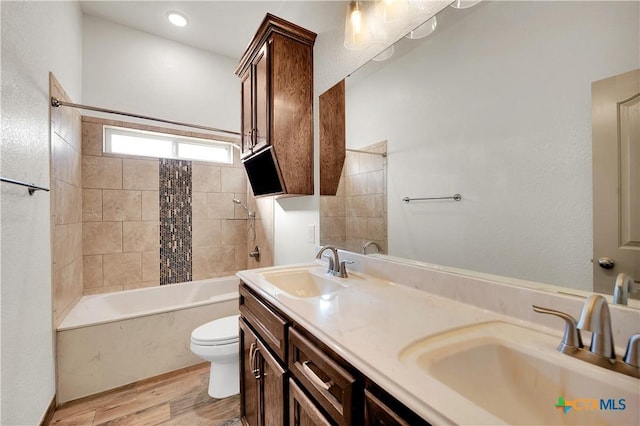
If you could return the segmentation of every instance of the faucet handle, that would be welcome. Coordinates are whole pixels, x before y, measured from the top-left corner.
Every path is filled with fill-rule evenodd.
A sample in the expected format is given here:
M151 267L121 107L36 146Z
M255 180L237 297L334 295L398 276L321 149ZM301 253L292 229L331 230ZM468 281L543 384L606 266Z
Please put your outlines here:
M583 348L583 345L580 332L577 326L577 320L569 314L547 308L532 305L533 311L540 313L553 315L561 318L565 320L565 328L564 335L561 342L558 347L559 352L568 353L574 352L579 349Z
M623 360L625 363L635 367L640 367L640 334L635 334L630 336L625 354Z
M353 264L356 262L349 260L345 260L340 262L340 266L339 271L336 271L339 273L339 277L344 278L348 278L348 276L346 268L346 264Z

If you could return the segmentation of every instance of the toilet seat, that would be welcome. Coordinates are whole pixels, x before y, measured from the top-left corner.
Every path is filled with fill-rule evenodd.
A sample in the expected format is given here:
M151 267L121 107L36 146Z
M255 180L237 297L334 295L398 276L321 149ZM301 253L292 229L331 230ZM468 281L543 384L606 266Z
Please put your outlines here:
M209 322L194 329L191 335L191 340L192 344L203 346L220 346L233 344L237 343L239 339L238 334L238 321L239 315L234 315Z

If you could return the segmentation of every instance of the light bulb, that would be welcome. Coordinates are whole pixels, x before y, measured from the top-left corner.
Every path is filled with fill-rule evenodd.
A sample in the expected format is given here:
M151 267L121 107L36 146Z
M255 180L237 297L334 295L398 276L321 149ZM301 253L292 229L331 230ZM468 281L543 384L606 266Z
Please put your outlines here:
M187 20L185 16L177 12L173 11L167 13L167 19L174 25L179 27L183 27L187 25Z

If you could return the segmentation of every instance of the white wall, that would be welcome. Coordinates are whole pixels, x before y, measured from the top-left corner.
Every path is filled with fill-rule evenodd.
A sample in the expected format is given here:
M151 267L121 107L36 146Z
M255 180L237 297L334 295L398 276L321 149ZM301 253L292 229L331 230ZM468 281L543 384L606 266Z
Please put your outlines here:
M89 105L239 132L240 128L240 82L234 73L237 60L218 55L123 26L85 14L83 36L83 102Z
M1 397L0 423L4 425L34 425L40 422L55 393L55 382L52 317L49 194L41 191L30 197L25 189L2 182L0 189L1 199ZM2 176L49 186L50 125L49 116L49 71L53 72L72 98L81 101L81 13L76 2L1 2L2 58L2 113L1 172Z
M347 145L354 147L388 139L388 229L390 253L398 256L583 289L592 288L592 218L590 86L593 81L640 67L639 8L638 2L484 2L469 10L467 18L457 26L441 21L437 31L409 54L399 58L351 89L347 82ZM463 195L463 202L401 203L403 196L422 197L450 195L458 192Z
M352 72L357 69L386 48L386 45L375 45L363 50L347 50L344 46L344 16L340 16L334 30L318 34L314 47L314 151L315 155L314 170L315 196L277 199L274 205L274 224L275 234L274 257L275 264L284 264L308 261L312 259L319 244L319 158L318 97ZM430 1L422 15L431 16L447 6L450 1L446 0ZM315 228L314 242L309 242L308 231L310 224Z

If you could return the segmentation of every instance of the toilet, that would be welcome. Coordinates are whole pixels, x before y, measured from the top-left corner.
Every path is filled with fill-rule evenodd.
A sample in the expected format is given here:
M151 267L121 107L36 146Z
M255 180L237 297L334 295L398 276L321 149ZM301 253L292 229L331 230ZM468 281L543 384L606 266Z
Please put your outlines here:
M219 399L234 395L239 393L239 346L238 327L239 315L234 315L209 322L198 327L192 331L190 349L194 354L211 363L208 393L211 397Z

